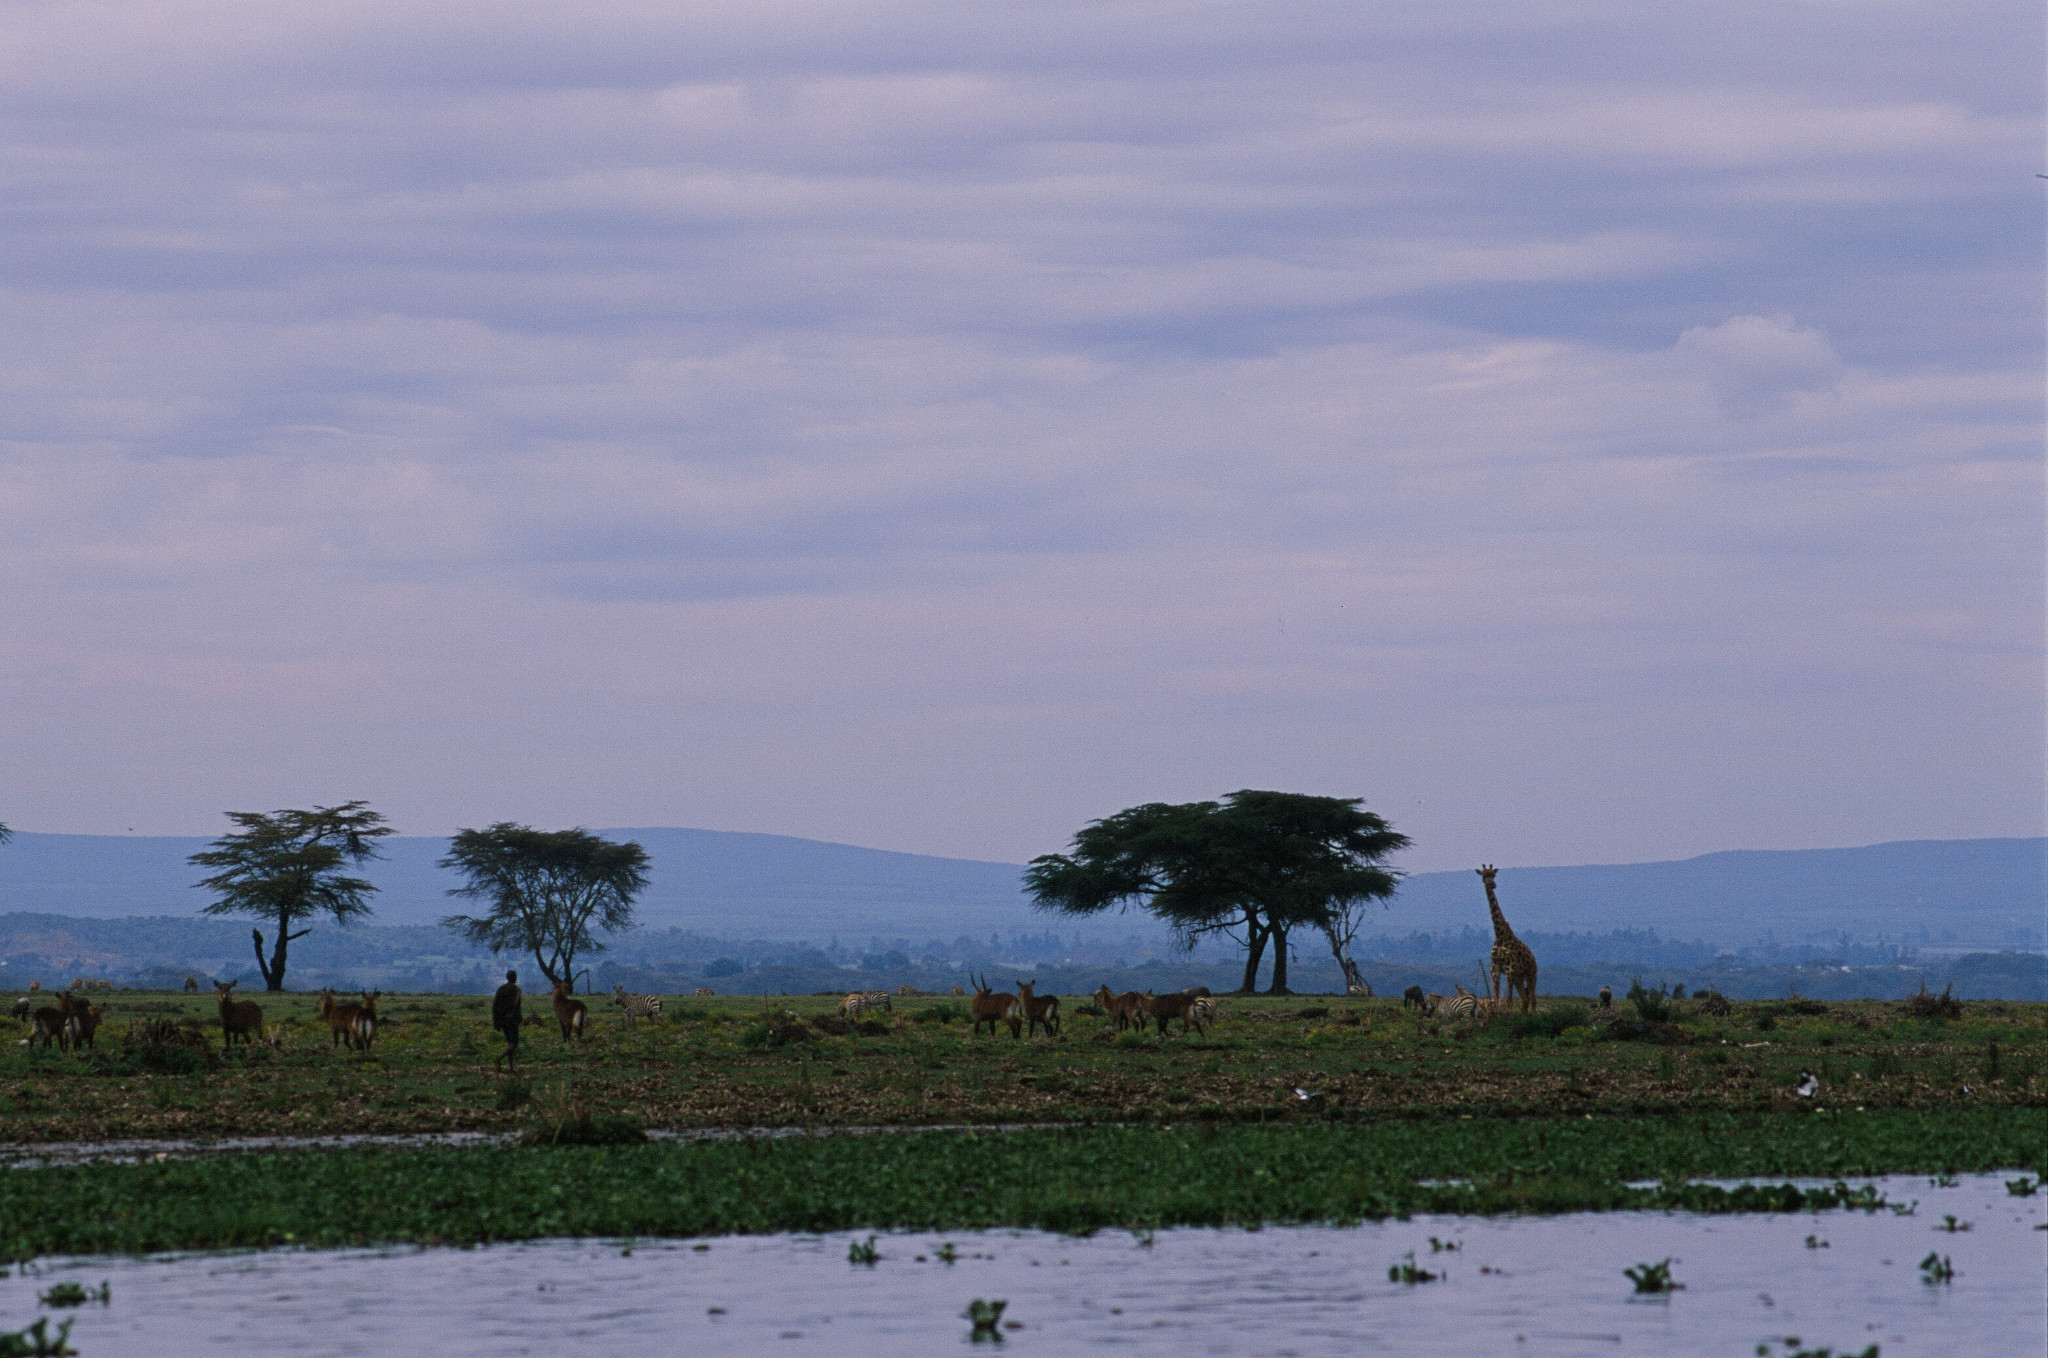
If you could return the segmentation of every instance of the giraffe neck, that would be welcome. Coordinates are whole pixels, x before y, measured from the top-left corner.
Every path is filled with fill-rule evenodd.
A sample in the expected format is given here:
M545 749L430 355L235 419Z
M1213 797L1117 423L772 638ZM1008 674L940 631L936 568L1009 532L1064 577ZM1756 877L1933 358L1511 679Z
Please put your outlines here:
M1495 934L1496 944L1513 940L1515 936L1498 904L1496 893L1491 883L1487 883L1486 889L1490 913Z

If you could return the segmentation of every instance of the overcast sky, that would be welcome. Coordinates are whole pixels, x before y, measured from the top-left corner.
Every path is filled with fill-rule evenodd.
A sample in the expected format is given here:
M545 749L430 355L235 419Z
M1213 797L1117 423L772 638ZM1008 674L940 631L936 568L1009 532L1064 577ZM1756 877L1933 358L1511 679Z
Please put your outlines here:
M37 831L218 833L224 812L367 798L410 834L497 821L760 830L947 855L1023 860L1126 805L1262 787L1360 796L1416 839L1409 868L1644 860L1712 851L2043 832L2042 13L2038 3L1543 4L1165 3L334 4L39 0L0 6L0 821Z

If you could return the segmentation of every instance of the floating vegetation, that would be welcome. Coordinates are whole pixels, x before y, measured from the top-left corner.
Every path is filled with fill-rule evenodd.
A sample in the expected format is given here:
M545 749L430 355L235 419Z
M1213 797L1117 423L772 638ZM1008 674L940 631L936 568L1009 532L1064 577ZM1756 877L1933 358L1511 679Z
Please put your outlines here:
M56 1284L49 1291L39 1295L39 1300L43 1305L58 1309L82 1306L90 1302L106 1305L110 1303L111 1295L110 1282L103 1281L97 1289L89 1289L75 1282L64 1282Z
M975 1298L961 1315L972 1323L971 1338L974 1342L1001 1342L1003 1338L1001 1331L1002 1317L1007 1305L1007 1299L986 1299Z
M1670 1268L1671 1258L1655 1263L1640 1263L1633 1267L1623 1270L1624 1274L1633 1284L1635 1293L1641 1295L1660 1295L1683 1289L1684 1285L1672 1279Z
M2013 1196L2022 1197L2029 1197L2034 1196L2040 1186L2040 1179L2023 1176L2019 1179L2006 1181L2005 1186L2008 1193Z
M1962 1221L1952 1214L1945 1214L1941 1225L1935 1228L1950 1233L1966 1232L1972 1229L1972 1223L1968 1221Z
M951 1241L943 1242L933 1253L944 1264L951 1265L958 1260L958 1251Z
M877 1236L870 1235L865 1242L857 1241L850 1242L848 1250L848 1260L850 1264L869 1267L875 1266L881 1258L877 1248Z
M1405 1252L1403 1260L1391 1266L1388 1271L1389 1280L1406 1285L1415 1285L1437 1280L1441 1275L1422 1268L1416 1263L1414 1251Z
M1760 1358L1880 1358L1879 1344L1872 1343L1863 1350L1853 1354L1845 1350L1838 1356L1831 1347L1806 1348L1798 1336L1787 1336L1782 1340L1783 1350L1775 1355L1769 1342L1757 1344L1755 1352Z
M1924 1282L1930 1284L1946 1284L1952 1281L1956 1274L1949 1257L1931 1251L1918 1265Z
M65 1320L54 1335L47 1333L48 1317L42 1317L20 1331L0 1332L0 1358L62 1358L79 1352L68 1345L68 1337L74 1321Z
M1432 1235L1429 1239L1429 1243L1432 1253L1451 1251L1456 1251L1462 1248L1462 1242L1452 1240L1448 1241L1442 1240Z
M1830 1248L1830 1243L1814 1234L1810 1234L1805 1237L1805 1247L1811 1250Z

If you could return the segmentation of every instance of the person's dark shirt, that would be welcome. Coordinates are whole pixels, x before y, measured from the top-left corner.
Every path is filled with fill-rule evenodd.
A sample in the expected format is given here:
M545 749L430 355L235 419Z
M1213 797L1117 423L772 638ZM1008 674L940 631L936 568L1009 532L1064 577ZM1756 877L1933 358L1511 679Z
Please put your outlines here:
M517 1032L523 1020L523 992L516 983L508 982L495 991L492 1011L494 1028L503 1031Z

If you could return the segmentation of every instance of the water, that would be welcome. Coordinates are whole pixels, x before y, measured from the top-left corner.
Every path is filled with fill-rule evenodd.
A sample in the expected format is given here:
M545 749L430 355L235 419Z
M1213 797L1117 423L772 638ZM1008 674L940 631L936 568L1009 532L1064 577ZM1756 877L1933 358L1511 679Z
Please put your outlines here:
M558 1241L485 1248L211 1254L155 1259L57 1259L0 1282L0 1317L14 1327L38 1314L34 1295L57 1281L111 1282L112 1305L80 1309L72 1340L85 1358L186 1352L307 1355L557 1355L603 1344L650 1343L661 1353L923 1353L970 1348L963 1308L974 1297L1008 1299L1006 1352L1190 1355L1748 1355L1787 1336L1853 1353L1876 1341L1885 1356L2044 1353L2048 1196L2010 1197L1999 1176L1966 1176L1953 1188L1906 1176L1875 1181L1893 1202L1919 1201L1915 1216L1845 1212L1742 1217L1630 1212L1516 1219L1428 1218L1353 1227L1160 1231L1147 1245L1125 1231L1081 1239L1031 1232L880 1235L876 1267L849 1265L847 1236L784 1236L606 1244ZM1623 1268L1668 1257L1683 1290L1661 1298L1635 1298ZM1386 1271L1408 1252L1441 1279L1415 1286L1389 1282ZM1957 1276L1945 1286L1924 1283L1918 1264L1931 1250L1949 1256ZM1968 1232L1940 1230L1945 1214L1972 1223ZM959 1252L950 1266L936 1256L944 1239ZM1432 1253L1431 1236L1459 1247Z

